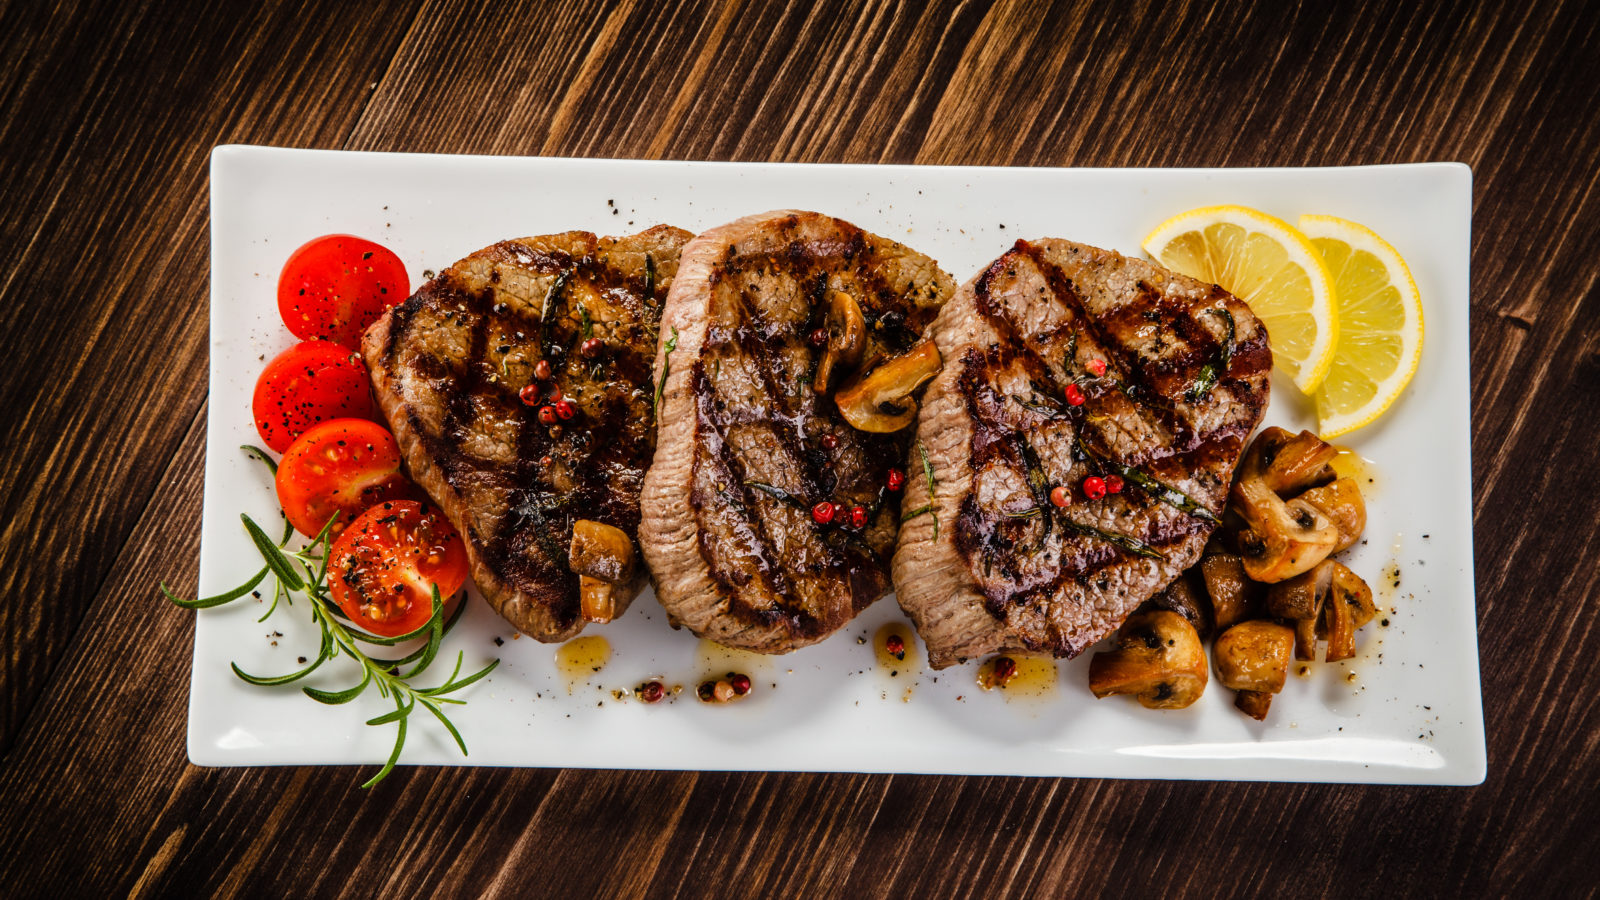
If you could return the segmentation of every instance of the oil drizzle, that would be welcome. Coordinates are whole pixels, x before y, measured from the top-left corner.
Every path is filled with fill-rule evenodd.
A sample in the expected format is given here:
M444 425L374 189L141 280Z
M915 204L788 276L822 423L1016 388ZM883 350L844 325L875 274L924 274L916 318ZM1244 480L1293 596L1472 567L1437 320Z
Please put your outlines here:
M1023 700L1034 702L1047 700L1056 694L1059 682L1057 665L1053 659L1024 656L997 656L985 661L979 667L976 678L978 684L985 692L998 689L1008 702ZM1002 684L996 677L996 664L1003 659L1010 659L1014 665L1014 671Z
M902 702L909 702L913 692L914 680L920 669L919 649L911 629L905 622L890 622L880 627L873 636L872 643L878 671L899 683L903 683L904 690L901 696ZM899 654L890 652L889 647L891 637L899 640Z
M1350 448L1338 445L1334 445L1338 452L1330 464L1338 476L1351 478L1356 481L1365 499L1370 502L1371 497L1381 488L1378 469L1373 461L1360 455Z
M564 643L556 652L556 666L566 681L567 693L571 695L576 684L588 681L605 667L611 656L611 647L606 638L599 636L582 636Z

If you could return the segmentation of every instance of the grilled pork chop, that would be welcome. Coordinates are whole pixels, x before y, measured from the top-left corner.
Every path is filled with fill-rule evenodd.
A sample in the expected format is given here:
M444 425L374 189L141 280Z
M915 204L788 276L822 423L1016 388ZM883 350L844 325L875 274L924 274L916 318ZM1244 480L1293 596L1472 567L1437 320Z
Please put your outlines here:
M917 431L934 476L909 481L906 509L931 508L903 525L893 568L899 602L917 626L936 668L1007 649L1072 657L1117 628L1129 613L1195 561L1220 515L1244 440L1260 420L1268 399L1271 354L1265 329L1242 302L1218 288L1112 252L1057 239L1018 243L961 289L932 327L946 366L925 393ZM1121 490L1093 500L1086 493L1085 480L1093 475ZM1056 507L1050 494L1064 486L1068 505Z
M779 211L747 217L699 235L686 246L664 312L656 372L664 384L656 455L645 480L639 541L656 581L657 596L674 623L725 645L778 654L824 639L889 590L888 566L899 527L900 493L887 487L889 470L901 466L912 438L914 406L895 408L906 426L888 434L860 431L845 422L836 401L880 361L912 349L956 286L928 257L837 219L809 212ZM842 332L830 315L853 315L861 344L826 368L822 363ZM833 503L832 519L814 512L819 503ZM851 512L859 506L864 527L851 525Z
M582 630L587 617L600 622L623 612L645 582L644 568L633 563L640 485L654 449L651 364L661 307L689 233L666 225L630 237L613 238L575 232L501 242L467 257L438 275L367 330L362 348L380 406L402 450L413 479L435 500L465 539L473 579L494 609L521 631L543 641L562 641Z

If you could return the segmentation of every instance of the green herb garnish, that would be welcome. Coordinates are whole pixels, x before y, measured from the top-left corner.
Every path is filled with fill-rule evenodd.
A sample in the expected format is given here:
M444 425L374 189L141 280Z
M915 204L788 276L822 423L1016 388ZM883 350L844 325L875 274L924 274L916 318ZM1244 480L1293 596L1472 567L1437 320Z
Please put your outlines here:
M1186 394L1187 399L1192 403L1198 401L1207 395L1215 386L1221 375L1227 371L1231 363L1231 357L1236 347L1236 327L1234 318L1226 308L1213 308L1205 311L1223 317L1227 330L1227 336L1221 347L1218 360L1206 364L1199 372L1195 382Z
M934 505L935 490L937 485L926 449L919 438L916 445L919 452L926 480L929 499L928 504L916 510L903 514L901 518L901 524L926 514L932 515L934 524L933 539L938 540L940 525Z
M1166 556L1143 542L1129 536L1111 532L1063 518L1062 523L1065 528L1071 531L1107 542L1138 556L1166 561Z
M177 598L163 582L159 588L172 603L188 610L216 607L249 594L270 574L275 577L274 600L266 615L271 615L280 597L292 604L292 594L301 594L308 600L312 618L321 633L317 656L303 668L283 675L257 676L231 665L238 678L257 686L279 686L299 681L342 653L362 666L361 680L349 688L331 692L303 685L303 694L326 705L350 703L375 684L381 697L393 700L396 709L366 721L368 725L396 724L394 748L381 770L361 786L368 789L385 778L394 768L406 740L409 715L420 706L440 721L465 756L468 752L465 742L444 711L445 704L462 705L465 701L447 696L487 676L499 663L498 658L473 674L459 678L465 652L459 652L452 674L442 683L432 688L417 688L410 681L425 672L438 655L441 643L467 606L463 601L448 620L443 619L443 601L436 585L432 590L432 616L414 632L387 639L350 628L328 592L326 570L334 518L308 543L295 551L287 548L292 528L276 543L247 515L240 515L244 527L266 564L241 586L212 597L190 600ZM362 650L358 643L391 646L418 639L426 639L418 649L398 658L374 658ZM246 451L259 457L275 470L269 457L257 448L245 447ZM414 664L408 672L401 667Z
M665 344L663 356L663 364L661 376L655 387L653 403L653 417L659 421L659 408L665 383L670 371L670 354L676 350L678 335L678 330L674 326L671 330L671 336Z
M1112 471L1136 485L1155 499L1194 517L1213 524L1219 523L1217 516L1204 506L1191 499L1181 491L1154 478L1140 470L1094 453L1080 440L1077 445L1086 458L1094 461L1102 468Z

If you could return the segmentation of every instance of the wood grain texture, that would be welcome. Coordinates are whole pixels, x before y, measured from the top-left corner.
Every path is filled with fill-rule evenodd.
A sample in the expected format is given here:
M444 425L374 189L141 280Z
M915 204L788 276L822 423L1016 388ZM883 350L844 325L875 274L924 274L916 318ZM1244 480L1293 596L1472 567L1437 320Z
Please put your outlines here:
M0 775L0 881L15 895L766 896L1189 894L1591 895L1600 714L1590 698L1600 678L1600 549L1587 472L1600 435L1600 120L1600 15L1591 3L1298 5L941 3L500 5L396 3L360 16L267 3L237 17L158 5L0 5L0 27L18 40L0 63L0 244L12 264L0 277L9 365L0 392L12 426L0 433L0 729L8 748ZM1489 778L1468 789L897 776L404 769L370 794L352 769L197 769L183 758L192 616L157 601L154 581L194 585L204 432L206 152L230 140L331 148L669 158L1043 165L1326 165L1454 159L1474 166L1472 338L1474 526Z

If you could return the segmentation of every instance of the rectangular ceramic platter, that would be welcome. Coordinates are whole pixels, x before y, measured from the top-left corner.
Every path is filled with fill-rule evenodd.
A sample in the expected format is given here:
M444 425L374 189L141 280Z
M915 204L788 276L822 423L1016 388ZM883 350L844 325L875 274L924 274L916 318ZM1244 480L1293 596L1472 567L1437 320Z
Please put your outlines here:
M275 280L288 254L309 238L340 231L377 239L406 261L413 288L454 260L501 239L578 229L621 236L663 222L696 231L769 208L825 211L927 253L962 282L1020 238L1063 237L1136 255L1148 229L1178 211L1209 204L1248 204L1291 221L1310 211L1366 223L1390 240L1410 262L1425 303L1427 335L1420 371L1390 414L1347 440L1373 471L1366 538L1346 561L1372 584L1388 626L1372 623L1359 634L1357 658L1292 677L1263 724L1240 715L1215 679L1199 703L1183 711L1146 711L1128 698L1094 699L1086 689L1088 654L1064 664L1042 697L980 690L973 663L936 673L913 665L896 672L877 666L869 639L879 627L902 616L891 596L829 640L787 656L721 660L686 631L673 631L648 590L617 623L598 629L613 649L609 665L573 681L557 667L555 647L520 638L477 597L444 648L449 661L462 650L469 671L497 657L503 662L452 714L472 752L463 758L437 723L418 712L403 755L404 764L735 770L789 770L1469 784L1485 775L1472 564L1468 351L1471 171L1453 164L1286 170L1101 170L737 164L371 154L221 146L212 155L211 373L200 591L205 596L238 584L261 566L237 517L278 522L270 481L238 446L258 442L249 415L251 388L265 360L293 342L275 312ZM198 765L377 764L389 753L393 729L362 724L389 707L373 691L349 707L322 707L292 688L254 688L231 675L230 661L257 675L292 671L317 642L303 604L256 623L265 608L249 600L197 614L188 751ZM713 707L692 699L698 678L733 667L751 674L756 689L744 703ZM1296 428L1315 424L1291 388L1278 382L1266 422ZM612 695L653 676L686 688L674 701L651 706ZM342 657L309 679L324 689L353 684L355 667Z

